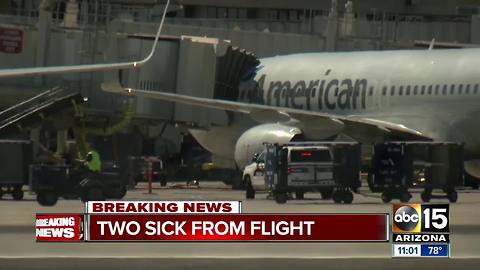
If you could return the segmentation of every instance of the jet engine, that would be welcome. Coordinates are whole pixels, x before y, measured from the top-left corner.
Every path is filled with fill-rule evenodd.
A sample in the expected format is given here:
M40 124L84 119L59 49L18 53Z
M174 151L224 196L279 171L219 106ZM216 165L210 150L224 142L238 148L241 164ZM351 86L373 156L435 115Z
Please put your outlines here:
M240 136L236 143L234 156L237 166L242 169L249 164L252 158L255 153L261 153L264 149L263 142L273 143L277 143L281 144L290 142L298 138L302 137L302 132L298 127L290 126L283 124L276 123L274 124L262 124L249 129Z

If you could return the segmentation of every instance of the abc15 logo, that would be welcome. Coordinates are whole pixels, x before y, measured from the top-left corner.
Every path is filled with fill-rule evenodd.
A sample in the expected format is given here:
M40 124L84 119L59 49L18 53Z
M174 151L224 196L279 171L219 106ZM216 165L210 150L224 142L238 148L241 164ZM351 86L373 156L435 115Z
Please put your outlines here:
M440 232L444 233L449 232L449 204L395 204L393 207L393 220L392 224L393 228L393 233L409 233L432 232Z

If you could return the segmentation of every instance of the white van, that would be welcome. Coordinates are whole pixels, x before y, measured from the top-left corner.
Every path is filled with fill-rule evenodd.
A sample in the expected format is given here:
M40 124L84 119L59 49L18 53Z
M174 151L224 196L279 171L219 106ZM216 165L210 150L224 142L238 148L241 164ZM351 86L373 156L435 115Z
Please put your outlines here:
M329 147L325 146L288 146L288 167L287 171L288 175L287 181L289 186L300 188L296 195L297 199L302 199L304 191L300 190L304 187L306 191L313 186L316 186L322 194L322 198L329 198L335 184L333 173L333 156ZM255 155L251 163L245 167L243 174L243 178L247 191L247 198L254 198L255 194L254 190L264 190L268 189L265 182L264 172L265 170L265 152Z
M333 173L333 156L329 147L325 146L316 146L312 147L298 146L289 146L288 149L288 186L296 187L309 186L334 186L335 184Z

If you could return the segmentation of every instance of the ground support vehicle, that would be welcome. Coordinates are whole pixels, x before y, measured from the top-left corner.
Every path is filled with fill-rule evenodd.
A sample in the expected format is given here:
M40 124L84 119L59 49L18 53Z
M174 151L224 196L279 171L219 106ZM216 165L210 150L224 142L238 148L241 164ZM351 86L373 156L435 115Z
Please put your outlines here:
M390 142L375 144L374 147L371 169L368 176L368 183L372 192L381 192L383 202L387 203L393 199L397 199L406 204L412 197L409 189L416 186L422 186L424 190L421 195L423 201L428 202L432 198L447 198L452 202L457 202L457 197L456 186L462 185L463 181L463 145L455 142L420 142ZM443 191L444 195L432 195L434 189Z
M353 199L352 190L356 190L360 185L359 179L361 151L360 144L353 142L296 142L287 144L265 144L265 153L256 158L252 164L246 167L244 174L247 198L255 198L255 186L248 171L254 169L258 172L256 178L263 179L263 186L272 193L277 203L285 203L289 198L289 193L295 193L297 199L303 199L305 192L320 192L323 199L332 199L337 203L351 203Z

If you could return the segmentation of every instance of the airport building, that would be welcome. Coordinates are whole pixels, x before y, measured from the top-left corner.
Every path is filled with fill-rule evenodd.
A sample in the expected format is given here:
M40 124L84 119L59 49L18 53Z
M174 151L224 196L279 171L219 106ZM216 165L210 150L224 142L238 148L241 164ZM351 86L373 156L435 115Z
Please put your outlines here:
M131 98L102 91L101 84L117 78L125 86L155 91L159 90L190 95L234 99L238 98L238 92L225 90L222 86L232 87L233 82L223 79L221 60L231 61L307 52L427 48L434 38L434 47L476 47L480 42L480 6L473 0L446 0L440 5L436 0L376 0L364 1L326 0L319 1L307 0L289 1L285 0L239 1L211 0L181 0L173 2L169 9L159 45L151 61L141 69L135 71L105 72L12 78L1 80L0 109L4 110L22 101L49 90L55 92L55 97L62 97L67 93L79 93L82 98L72 109L72 104L57 104L52 115L42 111L25 121L22 117L23 111L17 112L19 116L2 120L1 137L13 136L40 140L52 151L65 151L75 136L79 134L95 144L106 160L124 159L129 156L166 156L183 153L199 145L187 138L189 128L205 129L228 124L228 114L143 98ZM106 63L141 59L149 53L166 1L154 0L129 1L125 0L10 0L0 3L0 68ZM223 163L221 157L206 156L201 161ZM64 109L75 113L61 114ZM225 57L230 47L233 53ZM33 100L30 106L37 106Z

